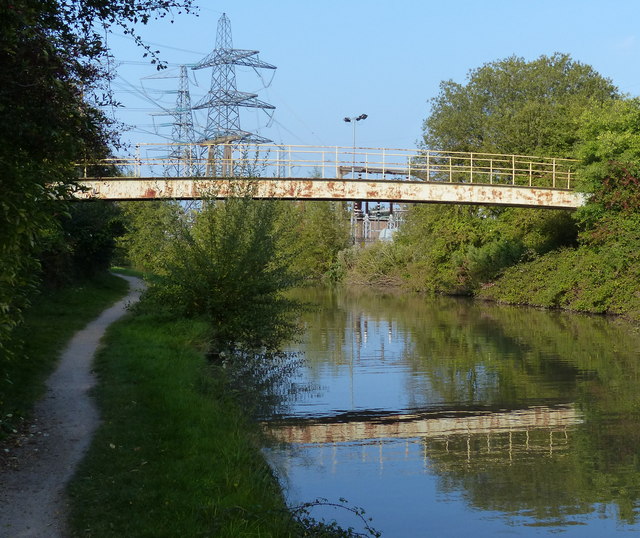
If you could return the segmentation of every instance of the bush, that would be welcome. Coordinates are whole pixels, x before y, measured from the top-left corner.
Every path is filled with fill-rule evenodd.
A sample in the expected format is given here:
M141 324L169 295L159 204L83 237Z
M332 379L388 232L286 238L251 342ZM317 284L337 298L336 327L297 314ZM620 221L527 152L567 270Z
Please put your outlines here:
M167 231L167 247L156 268L158 278L149 288L146 302L151 308L164 310L174 316L203 317L210 325L210 347L213 354L235 350L239 348L275 350L282 340L292 335L296 328L291 315L296 305L281 294L296 282L289 269L287 259L278 250L277 205L269 201L254 200L248 195L230 198L224 201L206 200L201 210L174 221L173 228Z
M485 244L479 247L471 246L468 249L462 263L466 270L467 275L469 279L469 287L474 288L493 279L502 272L505 268L515 264L519 261L526 251L525 247L521 241L517 240L500 239Z

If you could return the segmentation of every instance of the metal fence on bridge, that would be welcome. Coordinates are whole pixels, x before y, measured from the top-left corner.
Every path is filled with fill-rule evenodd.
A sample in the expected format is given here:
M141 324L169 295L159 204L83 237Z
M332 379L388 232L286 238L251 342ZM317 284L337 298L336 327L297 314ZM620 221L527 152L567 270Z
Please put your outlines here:
M108 159L92 164L82 163L84 177L199 177L216 178L251 177L274 178L301 178L395 180L403 179L436 182L513 185L565 189L573 189L575 160L558 158L469 152L455 152L421 149L367 148L265 144L138 144L134 156Z

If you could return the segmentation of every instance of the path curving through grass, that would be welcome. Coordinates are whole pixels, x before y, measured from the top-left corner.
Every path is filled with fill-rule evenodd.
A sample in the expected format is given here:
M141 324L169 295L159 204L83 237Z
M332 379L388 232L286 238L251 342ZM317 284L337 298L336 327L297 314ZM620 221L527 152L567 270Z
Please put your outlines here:
M77 465L88 448L93 434L99 424L99 414L89 392L96 382L92 370L92 361L107 327L125 314L128 305L138 300L143 287L142 281L134 277L118 275L130 282L130 290L128 295L108 309L74 336L62 354L58 367L48 380L46 394L36 405L30 433L30 441L21 446L15 455L17 466L0 472L0 536L45 538L63 538L66 534L66 507L65 486L72 476Z

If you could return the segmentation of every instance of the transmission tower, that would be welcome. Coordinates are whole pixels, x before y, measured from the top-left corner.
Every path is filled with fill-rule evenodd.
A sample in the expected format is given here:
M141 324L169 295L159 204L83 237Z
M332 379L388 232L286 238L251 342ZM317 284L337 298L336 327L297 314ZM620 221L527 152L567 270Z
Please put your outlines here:
M195 65L193 69L213 68L210 91L201 101L197 103L194 109L208 109L207 121L202 142L207 142L213 144L228 144L234 142L268 143L272 141L256 134L240 129L239 107L257 108L265 110L274 110L275 106L257 99L257 94L242 92L237 90L235 66L242 66L266 69L276 69L276 67L260 60L257 55L259 51L249 50L233 49L231 29L229 18L223 13L218 22L215 49L207 56Z
M170 140L171 144L168 154L165 158L164 173L165 177L184 177L198 175L198 168L194 161L199 157L195 154L194 147L196 140L190 94L187 66L181 65L177 74L173 72L157 74L145 78L151 79L168 78L178 78L178 89L162 93L176 93L176 99L174 109L166 109L152 115L172 116L173 120L171 123L172 131Z
M174 119L172 133L172 147L169 157L169 162L165 169L165 176L170 177L180 177L197 175L194 160L197 156L193 154L193 145L195 141L195 135L189 87L187 67L182 65L180 69L178 90L174 112Z

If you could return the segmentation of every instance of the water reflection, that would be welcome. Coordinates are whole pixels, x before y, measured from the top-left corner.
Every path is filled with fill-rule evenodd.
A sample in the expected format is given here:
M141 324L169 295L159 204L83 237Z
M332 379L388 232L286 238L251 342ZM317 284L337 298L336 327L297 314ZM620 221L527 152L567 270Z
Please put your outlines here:
M511 411L473 411L453 410L449 412L427 412L407 414L376 414L348 413L322 419L290 420L273 421L267 424L273 437L281 442L301 444L328 444L380 439L411 438L443 438L448 441L450 436L463 436L468 439L479 435L486 436L489 449L492 437L504 433L526 432L528 440L528 434L535 430L548 430L551 437L554 431L561 431L567 437L567 428L583 421L573 405L565 405L553 408L541 407Z
M317 496L346 497L367 509L379 528L391 536L458 535L470 524L478 535L517 530L517 534L534 534L539 526L585 537L640 529L637 522L640 503L640 390L640 337L624 325L599 318L444 299L350 291L304 290L305 298L320 304L319 310L309 314L305 341L296 348L304 352L306 367L293 384L315 387L294 397L269 421L275 437L286 444L272 455L281 460L289 480L291 498L301 502ZM390 497L395 491L401 502Z

